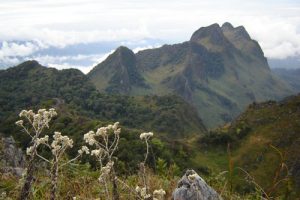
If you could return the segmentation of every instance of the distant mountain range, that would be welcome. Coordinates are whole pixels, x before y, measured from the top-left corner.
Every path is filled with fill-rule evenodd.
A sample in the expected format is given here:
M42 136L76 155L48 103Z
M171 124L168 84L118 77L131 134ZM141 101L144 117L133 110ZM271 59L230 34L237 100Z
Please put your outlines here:
M111 94L121 94L135 96L149 95L153 94L158 95L175 94L180 96L195 107L207 127L214 127L230 121L244 110L248 104L254 101L261 101L269 99L278 99L293 93L293 88L272 73L262 50L257 42L251 38L243 26L234 27L229 23L224 23L223 25L213 24L207 27L203 27L193 33L190 40L179 44L169 45L165 45L159 48L144 50L135 54L128 48L121 46L104 61L96 66L90 72L88 76L99 91Z
M294 69L279 68L276 68L272 69L272 71L283 80L287 82L296 92L300 92L300 68Z

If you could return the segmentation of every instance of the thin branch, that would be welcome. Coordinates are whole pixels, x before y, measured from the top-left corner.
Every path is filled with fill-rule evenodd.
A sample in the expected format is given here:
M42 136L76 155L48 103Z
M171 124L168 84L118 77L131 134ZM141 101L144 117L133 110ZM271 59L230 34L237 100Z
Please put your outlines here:
M42 156L36 152L36 155L43 160L49 163L53 163L52 162Z

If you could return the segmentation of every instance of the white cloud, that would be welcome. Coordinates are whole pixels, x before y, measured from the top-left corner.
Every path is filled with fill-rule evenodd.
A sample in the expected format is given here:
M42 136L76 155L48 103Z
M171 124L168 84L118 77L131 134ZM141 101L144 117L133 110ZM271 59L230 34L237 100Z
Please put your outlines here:
M289 22L281 19L274 22L272 19L266 17L259 19L253 20L250 24L249 22L247 27L252 36L253 37L258 40L263 49L265 54L268 58L272 58L283 59L288 57L299 56L300 54L300 32L296 30L299 26L295 23L293 21ZM300 16L299 19L300 22Z
M238 0L210 1L188 0L184 1L178 0L159 0L145 1L129 0L125 1L119 0L106 1L102 0L12 0L1 2L0 11L1 28L0 33L0 40L3 44L0 50L0 62L14 63L21 59L15 56L26 57L31 57L41 50L52 46L60 48L75 44L105 41L127 41L128 44L148 38L160 39L167 43L174 43L186 41L196 29L202 26L206 26L216 22L221 23L228 21L235 25L244 25L254 39L259 41L267 57L274 58L284 58L300 54L300 2L295 0L260 0L246 1L242 3ZM48 57L44 55L39 57L44 63L65 64L71 59L75 62L76 58L68 58L63 55L55 57ZM99 58L86 57L85 59L99 62ZM21 44L12 41L35 41ZM150 44L139 44L142 48ZM84 55L85 49L81 49Z
M20 56L27 56L32 54L36 52L41 49L39 46L31 42L27 42L23 44L19 44L14 42L9 42L3 41L1 46L0 53L0 59L13 56L15 57Z
M48 67L52 67L60 70L65 69L75 68L74 66L69 64L70 63L55 64L57 63L48 63L47 67L48 65ZM83 72L83 73L87 74L92 68L92 66L78 66L77 64L76 68Z
M160 47L162 45L158 44L154 44L156 45L149 45L137 47L131 50L135 53L136 53L143 50L147 49L151 49Z

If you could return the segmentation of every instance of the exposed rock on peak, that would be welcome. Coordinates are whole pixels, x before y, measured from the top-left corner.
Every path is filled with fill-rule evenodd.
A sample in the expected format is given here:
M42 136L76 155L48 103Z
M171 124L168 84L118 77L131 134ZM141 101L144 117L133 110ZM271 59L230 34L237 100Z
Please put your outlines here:
M244 27L245 26L239 26L235 28L235 33L237 37L239 37L249 40L251 40L251 37L250 36Z
M191 37L190 41L195 42L197 42L203 39L208 37L213 39L214 40L218 41L223 38L222 30L220 28L219 24L216 23L206 27L202 27L193 33Z
M257 41L251 39L250 35L249 34L244 27L245 26L239 26L235 28L230 28L230 25L229 25L225 23L222 27L222 30L226 38L233 44L235 48L242 52L248 57L257 58L264 62L264 65L268 65L266 59L262 50L257 42Z
M221 27L223 31L226 30L233 30L234 28L232 24L228 22L226 22L221 26L223 27Z
M222 30L218 23L216 23L206 27L202 27L192 34L190 41L193 42L200 44L204 46L208 49L214 51L222 51L224 50L232 47L232 45L224 35Z

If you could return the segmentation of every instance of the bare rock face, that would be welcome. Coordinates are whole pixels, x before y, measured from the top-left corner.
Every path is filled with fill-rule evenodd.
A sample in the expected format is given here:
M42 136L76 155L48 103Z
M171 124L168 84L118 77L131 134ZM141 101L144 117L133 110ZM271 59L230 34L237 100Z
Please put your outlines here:
M21 176L25 167L25 156L23 153L21 149L16 146L16 143L12 136L8 137L2 137L0 140L0 169L1 173L11 173L18 176Z
M194 170L187 170L185 174L180 180L177 187L173 193L172 200L222 200L222 199L217 192L206 183Z

